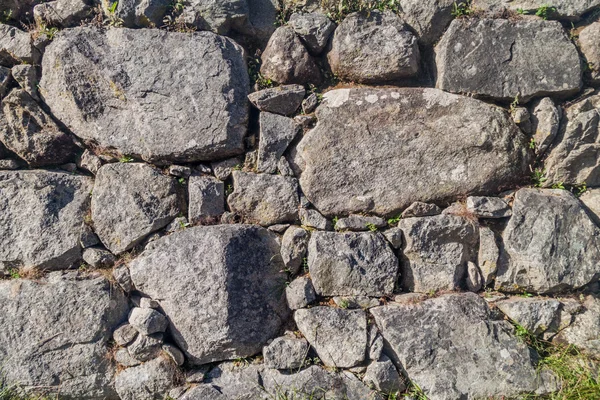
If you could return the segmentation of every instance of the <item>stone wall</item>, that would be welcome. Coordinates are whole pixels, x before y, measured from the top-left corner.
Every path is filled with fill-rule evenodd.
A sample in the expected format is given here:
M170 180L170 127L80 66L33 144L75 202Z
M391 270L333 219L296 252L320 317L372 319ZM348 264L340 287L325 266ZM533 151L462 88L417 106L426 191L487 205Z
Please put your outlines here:
M269 0L121 0L117 1L57 0L48 2L4 0L0 2L0 96L0 392L26 399L39 395L54 399L393 399L405 394L417 399L541 398L559 394L569 383L542 362L553 347L572 345L593 365L600 357L600 98L600 1L474 1L424 0L279 3Z

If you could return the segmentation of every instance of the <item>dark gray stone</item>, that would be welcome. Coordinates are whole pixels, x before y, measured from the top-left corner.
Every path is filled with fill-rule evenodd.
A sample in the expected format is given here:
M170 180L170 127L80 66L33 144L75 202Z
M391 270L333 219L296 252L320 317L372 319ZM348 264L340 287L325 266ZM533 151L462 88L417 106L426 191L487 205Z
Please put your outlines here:
M288 116L294 114L301 104L306 92L302 85L284 85L271 88L269 88L254 92L248 95L248 98L253 105L261 111Z
M138 335L138 331L131 325L127 323L122 325L113 332L113 339L117 345L121 346L125 346L131 343Z
M123 27L159 27L164 26L163 19L173 4L167 0L119 0L114 16L122 20ZM105 8L113 3L104 1Z
M466 199L466 210L479 218L503 218L512 216L512 212L506 201L501 198L497 197L471 196Z
M300 38L310 53L314 55L318 55L322 53L326 46L331 35L334 31L336 26L328 17L321 13L314 12L312 13L293 13L290 17L288 23Z
M188 194L189 198L188 207L188 215L190 223L197 223L208 222L212 219L215 219L225 212L225 186L223 182L211 176L191 176L188 181Z
M301 276L293 280L286 288L286 297L288 306L291 310L295 310L303 308L313 303L316 299L316 294L311 279L305 276Z
M182 18L185 23L193 26L201 30L209 30L221 35L225 35L231 33L231 31L246 31L250 28L248 19L249 13L248 2L245 0L213 0L209 1L199 0L188 0L183 10Z
M381 359L371 362L367 368L366 372L363 379L364 382L381 392L386 393L402 392L406 390L406 386L403 381L391 360L387 356L382 356Z
M455 0L400 0L399 5L400 16L417 34L419 42L426 46L430 46L437 42L453 19L452 13Z
M157 358L160 352L163 341L163 333L157 333L149 336L140 334L135 338L133 342L128 345L127 348L131 356L139 361L145 362Z
M274 173L277 171L277 166L281 156L299 132L299 127L293 119L272 113L260 112L260 134L257 161L257 172Z
M120 372L115 378L115 388L121 400L162 400L171 388L175 387L176 369L167 359L161 357L134 367L128 368Z

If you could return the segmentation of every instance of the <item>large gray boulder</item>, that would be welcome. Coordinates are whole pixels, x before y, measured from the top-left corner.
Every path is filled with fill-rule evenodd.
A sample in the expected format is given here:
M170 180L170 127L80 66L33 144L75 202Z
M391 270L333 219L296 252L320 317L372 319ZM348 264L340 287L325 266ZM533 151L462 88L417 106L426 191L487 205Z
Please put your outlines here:
M43 270L54 269L67 269L81 259L80 237L83 232L83 222L89 206L89 193L92 188L92 180L86 177L65 173L34 170L30 171L0 171L0 269L24 266L38 268Z
M579 201L574 195L565 190L521 189L516 193L513 208L513 215L503 233L504 250L499 263L495 286L500 290L514 292L556 293L581 287L597 279L600 274L598 263L600 256L600 229L589 217Z
M600 94L579 101L566 109L560 129L552 147L548 150L548 154L545 161L546 179L544 185L548 187L558 183L576 185L586 183L588 187L600 186L600 116L597 111L600 107Z
M348 310L324 306L317 306L309 309L302 309L294 311L294 319L300 331L317 353L324 365L339 368L349 368L358 365L365 359L367 347L367 321L365 311L361 310Z
M327 57L333 73L342 79L352 81L374 83L392 81L415 76L419 70L420 54L416 38L407 28L401 18L391 11L371 11L349 14L335 31Z
M74 154L76 148L71 137L63 132L53 120L24 89L15 89L7 96L2 99L2 106L3 118L0 124L0 140L5 146L27 162L31 166L41 166L66 163Z
M477 225L465 218L457 216L443 214L430 217L408 218L400 220L398 227L403 231L405 243L401 257L401 274L403 287L413 292L425 292L443 290L454 290L462 287L467 273L467 262L476 260L479 237Z
M539 386L537 374L528 348L513 335L513 328L507 321L490 321L490 311L484 299L471 293L445 295L418 303L393 304L374 308L370 310L391 352L390 356L402 365L410 380L420 387L428 399L435 400L477 398L516 397L520 394L534 392Z
M40 85L42 94L53 114L75 134L98 148L141 157L145 160L195 161L219 159L243 152L243 138L246 132L248 112L247 99L249 80L242 49L229 39L206 32L188 34L152 29L114 29L102 30L88 27L63 30L46 50L42 65L44 72Z
M189 228L162 238L154 242L137 258L128 265L135 288L154 299L159 299L162 309L170 322L168 331L191 364L202 364L215 361L251 356L259 352L269 339L275 337L288 312L285 302L285 277L276 235L260 227L248 225L218 225Z
M320 212L330 217L358 212L395 216L416 201L439 202L470 194L496 193L498 189L516 184L529 172L527 151L523 135L510 119L505 111L477 100L447 93L434 89L410 88L376 89L372 88L335 89L325 94L325 101L317 110L318 123L298 144L299 154L305 163L300 182L304 194Z
M55 272L38 281L24 280L0 281L0 359L2 363L2 378L7 385L18 385L30 392L66 399L116 399L113 380L115 369L107 357L109 349L107 344L112 332L127 316L127 300L121 291L112 287L104 277L86 277L73 273L64 274Z
M417 33L419 42L424 45L429 46L434 44L442 35L453 19L452 12L455 0L400 0L399 5L400 15L411 28Z
M500 12L504 9L510 10L514 12L521 10L525 13L530 14L535 14L538 10L544 6L550 7L554 7L554 10L550 12L550 16L573 21L579 20L582 15L600 6L600 0L555 0L551 1L543 0L475 0L471 3L473 7L480 10L494 12Z
M316 291L321 296L347 296L358 295L379 297L392 294L397 278L399 264L397 258L382 234L376 233L342 233L315 231L311 236L308 247L308 263L310 275Z
M177 184L174 178L163 175L156 169L144 163L115 163L102 166L97 173L91 203L92 215L95 231L104 245L114 254L118 254L130 249L139 243L149 234L169 224L180 212L180 201L177 191Z
M546 95L561 96L568 96L578 92L582 84L579 55L575 46L568 38L561 24L555 21L530 20L482 19L456 19L452 23L436 47L437 82L435 87L448 91L458 93L470 93L501 101L513 101L517 96L521 103L529 101L533 97Z

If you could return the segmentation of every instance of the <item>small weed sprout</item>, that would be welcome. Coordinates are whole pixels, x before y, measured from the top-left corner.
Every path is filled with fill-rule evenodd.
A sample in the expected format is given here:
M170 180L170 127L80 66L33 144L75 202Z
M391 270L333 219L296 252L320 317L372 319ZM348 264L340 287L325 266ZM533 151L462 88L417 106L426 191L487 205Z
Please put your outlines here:
M466 17L472 14L473 14L474 10L471 7L471 1L469 0L458 2L454 2L451 14L454 18Z
M341 299L339 305L340 308L345 309L349 308L349 301L346 299Z
M547 182L547 178L545 177L546 173L547 172L543 169L537 168L533 171L532 176L532 181L535 187L541 187L546 180Z
M387 222L388 225L392 226L398 224L402 217L400 213L399 215L396 216L388 219Z
M566 190L566 189L563 182L558 182L552 185L552 189L555 189Z
M509 107L509 110L511 114L514 114L516 110L519 105L519 95L517 94L511 103Z
M179 179L178 177L178 181L181 185L185 185L186 183L186 179L184 177L180 177Z
M367 225L366 223L366 228L371 232L376 232L378 229L376 225L372 223L368 223Z
M536 16L540 17L545 20L546 20L552 15L550 14L556 13L557 10L556 7L551 6L547 5L542 5L542 6L538 8L535 14Z
M535 150L536 146L536 143L535 138L531 138L529 144L529 148L533 150Z
M574 186L575 194L578 198L579 197L584 194L587 190L587 187L586 182L583 182L582 184Z
M129 163L134 161L134 159L130 156L122 156L119 160L119 162L124 163Z

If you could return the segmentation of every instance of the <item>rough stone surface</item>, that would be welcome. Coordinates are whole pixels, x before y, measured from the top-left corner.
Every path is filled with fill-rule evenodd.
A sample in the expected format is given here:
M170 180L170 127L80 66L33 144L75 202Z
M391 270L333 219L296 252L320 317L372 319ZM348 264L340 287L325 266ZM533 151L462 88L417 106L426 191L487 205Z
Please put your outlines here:
M395 250L399 250L401 248L403 241L403 234L401 229L397 228L391 228L382 232L382 233L386 239Z
M231 30L242 31L249 29L248 19L249 15L248 1L244 0L213 0L209 1L195 0L188 0L183 12L183 19L186 23L195 27L201 30L209 30L222 35L228 34Z
M477 245L479 237L477 226L465 218L448 215L438 215L440 216L402 219L398 226L404 233L405 244L401 258L401 274L403 287L413 292L425 292L441 290L452 290L462 287L467 271L467 263L476 259Z
M339 368L348 368L358 365L365 359L367 342L367 324L365 312L361 310L346 310L330 307L318 306L308 309L301 309L294 312L294 319L299 329L317 353L324 365Z
M164 335L161 333L157 333L149 336L143 335L138 335L131 344L129 344L127 348L131 356L139 361L144 362L154 359L159 355L164 339Z
M294 223L298 218L298 187L297 180L293 178L274 175L249 173L233 170L234 192L228 196L227 201L232 211L240 214L246 222L259 224L265 226L289 222Z
M90 151L86 149L81 156L78 161L78 167L88 171L93 174L96 175L98 171L102 165L102 160Z
M498 266L498 262L500 255L500 251L498 245L498 240L495 233L488 227L484 226L480 226L479 231L479 240L478 263L482 276L485 285L489 285L493 282Z
M532 103L532 107L531 118L533 138L535 142L535 148L536 152L539 156L543 155L553 142L558 132L560 126L560 122L562 114L561 109L556 107L552 99L548 97L546 97Z
M127 300L120 291L112 288L106 279L80 276L76 273L64 274L55 272L38 281L24 280L14 280L0 281L0 324L3 328L0 333L0 355L4 382L9 386L18 385L35 393L46 394L54 398L59 392L62 399L96 399L116 397L113 384L114 368L106 357L108 350L107 343L112 331L127 317Z
M131 310L129 317L129 323L139 332L144 335L151 335L155 333L165 332L168 325L168 321L166 317L157 311L150 308L144 308L136 307Z
M322 53L328 42L329 38L336 28L334 23L322 13L316 12L311 13L295 13L290 16L288 23L300 38L310 53L314 55L318 55Z
M432 216L441 214L442 210L437 205L429 203L418 202L414 202L407 208L402 212L401 216L402 218L419 217Z
M109 251L102 248L93 247L89 247L84 249L82 256L83 259L86 263L95 268L103 268L112 267L115 261L114 255Z
M341 231L370 231L385 227L387 224L385 220L379 217L369 216L365 216L352 214L348 217L344 218L339 218L335 225L335 229Z
M287 26L278 27L271 37L262 55L262 63L260 71L263 76L276 82L284 84L288 83L303 84L311 83L318 84L322 81L322 75L315 61L306 49L291 27Z
M506 316L520 325L535 335L540 335L558 323L560 303L558 300L550 299L524 298L511 298L511 299L499 301L495 303L496 307L502 311Z
M188 195L189 199L188 206L188 218L191 223L211 221L210 219L218 217L225 212L225 186L223 182L211 176L191 176L188 181Z
M596 359L600 359L600 339L597 334L600 330L600 300L592 296L587 296L584 302L584 311L576 316L572 325L560 332L556 338L558 342L573 344Z
M271 113L261 112L260 117L260 135L257 160L257 172L274 173L277 171L277 167L279 160L289 145L299 132L299 127L292 118L287 117Z
M318 125L304 136L298 147L305 166L300 181L303 192L319 211L328 216L342 215L354 212L366 212L381 215L395 215L416 201L430 202L446 200L462 195L493 193L520 180L528 173L525 138L503 110L474 99L445 93L435 89L408 88L402 89L380 89L358 88L333 90L325 94L325 102L317 109Z
M92 214L95 230L103 244L114 254L118 254L130 249L139 243L149 234L167 225L179 212L179 198L175 179L161 174L159 171L146 164L140 163L114 163L104 165L97 173L91 202Z
M301 208L299 212L300 221L303 226L320 230L331 230L331 223L316 210L308 209Z
M83 0L57 0L38 4L33 9L33 14L34 18L39 25L55 26L63 28L77 26L86 18L93 16L92 8L89 1ZM128 0L123 0L119 3L126 3Z
M168 0L120 0L115 11L115 17L120 18L123 22L123 26L128 27L152 27L153 25L159 27L164 25L163 18L171 5ZM110 5L110 2L105 2L104 5Z
M89 178L65 173L33 170L31 171L0 171L0 266L9 267L34 267L42 270L67 269L81 259L81 249L79 241L85 214L89 207L89 193L93 185Z
M371 362L367 368L363 381L372 386L379 391L386 393L401 392L405 390L406 386L403 381L391 360L387 356L382 356L382 359Z
M580 101L567 108L562 123L561 127L552 147L548 151L548 155L545 161L546 180L543 184L548 187L558 183L574 185L579 185L585 182L589 187L600 186L600 116L597 110L600 106L600 95L596 95Z
M221 360L250 356L260 351L267 340L275 336L287 314L284 295L285 277L275 234L259 227L246 225L219 225L192 227L157 240L129 265L132 280L137 290L155 299L160 299L160 303L170 322L168 330L176 343L191 364L201 364Z
M138 335L138 331L131 325L127 323L123 325L116 329L113 333L113 339L117 345L121 346L125 346L131 343Z
M578 20L580 16L592 10L600 5L600 1L596 0L555 0L549 3L544 0L474 0L472 6L481 10L494 12L498 12L505 8L516 12L520 9L527 14L535 14L540 7L551 5L557 10L550 13L553 17L570 20Z
M537 293L555 293L583 286L598 278L599 272L596 264L600 256L600 229L588 216L578 199L568 191L555 189L544 190L540 189L521 189L516 193L513 208L513 214L503 234L504 252L501 256L496 279L496 289L518 292L525 291Z
M262 43L266 43L277 27L277 22L280 15L281 5L278 0L247 0L249 8L249 21L252 26L252 36L258 39Z
M584 193L580 196L580 200L586 208L591 218L595 221L598 226L600 226L600 187L595 189L589 189Z
M308 247L308 265L313 284L317 293L324 296L351 295L383 296L392 294L396 280L398 271L398 260L394 253L383 236L377 233L353 233L313 232Z
M309 348L308 343L305 339L299 339L284 337L278 337L263 349L264 362L266 367L278 369L297 369L302 367L307 356Z
M547 95L560 96L568 96L578 92L582 84L579 56L576 47L569 39L560 23L555 21L535 20L477 19L456 19L452 23L436 47L437 82L436 87L447 91L459 93L470 93L501 101L511 102L518 96L520 102L524 103L534 97ZM488 51L493 46L494 52Z
M234 157L222 161L216 162L211 164L211 167L215 176L219 179L224 181L231 176L233 169L237 167L241 167L244 163L243 159L239 157Z
M185 361L185 357L183 353L175 346L170 344L163 344L162 348L161 348L164 353L178 366L182 366L183 365Z
M35 66L23 64L13 66L11 70L11 74L14 79L19 85L22 89L26 91L30 96L36 100L40 100L39 99L37 88L39 81L39 75L38 70Z
M420 54L416 38L406 27L403 21L392 11L372 11L349 14L335 31L332 41L331 50L326 54L333 73L345 80L372 83L392 81L415 76L419 70Z
M121 400L161 400L175 384L174 382L176 370L165 358L157 358L153 360L134 367L128 368L120 372L115 379L115 386L118 394Z
M316 295L312 281L307 277L303 276L295 279L286 287L286 297L288 305L291 310L296 310L307 306L316 300Z
M399 5L400 15L404 20L417 34L420 43L427 46L433 45L441 37L453 18L452 13L454 0L400 0Z
M71 138L61 130L57 124L45 113L31 96L24 90L15 89L7 96L2 99L3 120L0 124L0 139L6 147L23 159L31 166L41 166L65 163L74 155L75 146Z
M600 40L600 22L595 22L584 28L579 34L579 40L580 48L586 60L591 67L591 71L586 71L587 76L591 83L596 84L600 83L600 51L595 44Z
M40 56L39 52L33 45L31 37L28 33L9 25L0 24L0 65L7 67L11 67L17 64L26 63L31 65L36 63Z
M253 105L261 111L283 115L290 115L294 114L301 104L306 92L302 85L283 85L273 88L269 88L254 92L248 95L248 98Z
M474 262L469 261L467 264L467 269L466 286L467 290L477 293L481 289L484 284L482 274L477 266Z
M290 226L285 232L282 238L281 247L281 256L286 267L292 274L298 273L303 263L306 254L309 237L308 232L303 228L296 226Z
M501 198L497 197L471 196L466 199L466 210L479 218L501 218L510 217L512 214L511 210L506 201Z
M144 160L197 161L223 158L242 152L248 114L247 100L248 76L241 49L231 40L206 32L188 34L152 29L109 29L104 32L94 28L76 28L61 32L46 50L42 66L44 73L40 84L43 97L55 116L60 120L77 136L102 148L116 151L122 154L141 156Z
M499 396L517 397L521 394L535 391L539 385L528 348L512 334L513 329L508 322L490 320L490 311L485 301L474 293L444 295L415 304L394 304L370 309L390 349L392 358L401 363L409 378L422 389L427 398L434 400L457 398L487 398Z

